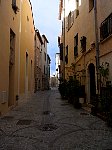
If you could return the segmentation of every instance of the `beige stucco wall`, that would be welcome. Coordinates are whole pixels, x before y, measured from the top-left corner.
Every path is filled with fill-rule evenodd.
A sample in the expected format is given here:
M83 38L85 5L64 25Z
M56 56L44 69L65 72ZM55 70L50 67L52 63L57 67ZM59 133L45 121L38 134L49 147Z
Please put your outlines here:
M22 96L21 95L25 94L25 80L26 54L27 51L28 55L28 91L33 92L34 88L34 28L32 12L30 3L28 0L26 1L16 0L16 5L19 9L19 11L15 14L12 8L12 0L8 0L10 1L0 1L0 21L1 19L0 23L0 69L1 67L0 75L0 114L7 112L10 108L14 107L17 103L16 99L16 95ZM14 64L11 69L9 69L9 65L10 47L10 28L15 34L15 60ZM31 65L31 61L32 63L32 68Z
M1 67L0 76L0 110L1 114L2 114L7 111L8 111L8 103L10 103L10 106L14 106L16 103L16 96L18 93L18 62L19 44L19 29L20 13L15 14L12 8L12 2L11 0L9 1L1 1L0 6L0 20L3 20L1 21L0 22L0 69ZM10 45L10 29L12 29L16 36L15 47L15 62L13 68L13 79L10 80L12 80L10 83L13 83L12 87L9 91L9 63ZM17 0L17 5L19 8L20 4L20 0ZM9 96L8 97L10 91L11 95L9 98ZM4 103L2 103L3 101L4 98ZM3 93L4 91L4 95Z
M35 92L38 90L42 89L42 74L41 69L42 71L41 67L42 69L42 60L41 56L42 50L42 43L41 42L43 41L40 41L41 36L38 30L37 33L35 30L35 64L34 62L35 66L34 69L35 67L35 72L34 70L35 74ZM40 39L39 37L40 35Z
M86 53L91 47L91 43L95 41L94 26L94 13L93 8L89 13L89 5L88 0L84 0L79 7L79 14L77 18L76 19L75 12L74 13L74 23L70 29L68 31L66 30L65 36L66 40L64 41L66 41L66 45L65 48L68 44L68 65L67 63L66 67L70 67L72 63L76 63L77 65L81 64L80 69L80 70L84 68L85 65L86 67L86 62L87 64L89 60L86 59L88 58L84 58L84 53L81 52L81 47L80 40L82 36L85 36L87 38ZM74 37L75 37L78 32L78 57L74 58ZM91 59L95 59L94 56L95 56L94 53ZM86 54L86 55L90 55L91 52L87 53ZM67 70L66 73L67 75ZM90 57L89 58L90 60Z
M105 41L100 42L100 64L107 62L109 63L109 79L112 83L112 66L111 68L112 64L112 59L111 61L112 55L112 35L109 36L109 37L104 40ZM98 27L100 28L101 23L112 13L112 2L111 0L107 0L105 3L105 0L99 0L98 2L98 6L101 6L99 7L98 8ZM99 36L100 38L100 34L99 32Z
M34 90L34 36L35 32L34 31L34 27L32 13L31 6L29 2L30 1L22 1L21 12L21 35L20 39L21 39L20 41L21 45L20 50L21 48L20 53L20 85L19 92L20 90L20 95L25 93L26 92L30 91L30 92ZM26 81L26 52L28 55L28 80ZM28 82L28 88L27 90L29 91L25 91L25 84L26 84L25 82ZM31 69L31 60L32 62L32 72Z
M89 0L80 0L81 4L79 7L79 14L76 19L75 12L74 10L74 22L70 29L67 32L67 25L66 23L65 30L65 48L68 44L68 63L69 64L65 65L65 78L68 79L68 76L72 75L70 68L71 64L74 63L75 63L76 67L75 68L76 72L85 69L86 71L85 85L87 97L87 102L91 101L90 100L90 80L88 68L89 64L94 64L95 68L95 80L96 78L96 60L95 58L96 54L96 50L91 44L95 42L95 38L94 11L94 7L90 12L89 9ZM104 41L100 42L100 28L101 24L112 12L112 1L108 0L105 3L105 0L98 0L97 3L97 9L98 15L97 13L98 21L98 30L99 40L100 48L99 46L100 54L100 64L103 62L109 62L109 80L111 80L112 82L112 68L111 70L112 63L111 59L112 53L112 35L106 39ZM78 32L78 57L74 58L74 37L75 37ZM81 47L80 40L82 36L84 36L87 38L86 43L86 52L81 53ZM63 38L63 34L61 38L63 43L64 43ZM67 17L66 15L65 21L67 24ZM65 10L69 11L68 10L66 4ZM66 51L65 54L66 56Z

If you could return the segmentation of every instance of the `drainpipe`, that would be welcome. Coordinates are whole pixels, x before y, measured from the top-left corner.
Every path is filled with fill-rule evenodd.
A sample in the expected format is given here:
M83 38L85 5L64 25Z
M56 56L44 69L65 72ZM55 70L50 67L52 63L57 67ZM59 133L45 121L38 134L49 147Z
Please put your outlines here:
M97 13L97 0L94 0L94 16L95 30L95 36L96 50L96 69L97 81L96 94L99 95L100 93L99 78L100 80L99 75L99 68L100 64L99 57L99 43L98 30L98 26Z
M64 34L63 39L63 79L65 79L65 0L64 0L63 5L64 18L63 22L64 20L63 25L64 23L63 28L63 36Z
M20 18L18 19L20 19L19 26L19 44L18 57L18 97L20 93L20 56L21 42L21 17L22 5L21 7L22 3L21 5L22 1L20 0L20 6L19 10L20 14Z

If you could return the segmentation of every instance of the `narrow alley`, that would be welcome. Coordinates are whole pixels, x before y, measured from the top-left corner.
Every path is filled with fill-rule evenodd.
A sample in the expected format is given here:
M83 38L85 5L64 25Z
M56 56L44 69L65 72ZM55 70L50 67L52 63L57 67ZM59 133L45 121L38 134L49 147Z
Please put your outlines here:
M18 106L5 115L0 118L0 150L112 150L112 129L107 126L105 122L82 109L78 110L73 107L72 105L68 104L66 100L61 100L60 95L57 89L53 89L48 91L39 91L32 96L34 97L29 97L20 101L19 102Z

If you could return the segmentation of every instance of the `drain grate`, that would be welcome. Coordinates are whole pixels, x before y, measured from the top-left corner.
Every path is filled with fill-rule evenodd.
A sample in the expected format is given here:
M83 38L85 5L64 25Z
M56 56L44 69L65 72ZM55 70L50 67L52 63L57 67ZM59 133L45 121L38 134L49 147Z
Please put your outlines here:
M60 100L62 99L58 97L55 99L60 99Z
M90 115L87 113L83 112L81 113L79 114L81 115Z
M56 125L52 124L45 124L40 126L39 125L39 130L44 131L52 131L57 129L58 127Z
M67 103L63 103L63 104L60 105L62 106L70 105Z
M9 121L13 119L15 117L11 116L5 116L0 119L4 120Z
M30 125L32 120L20 120L15 124L18 125Z
M43 113L44 115L48 115L52 112L48 111L44 111Z

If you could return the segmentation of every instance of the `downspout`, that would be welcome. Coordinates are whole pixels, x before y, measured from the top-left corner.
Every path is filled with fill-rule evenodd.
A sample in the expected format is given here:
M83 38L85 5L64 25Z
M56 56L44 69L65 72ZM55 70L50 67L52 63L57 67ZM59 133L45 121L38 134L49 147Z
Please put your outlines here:
M18 57L18 95L20 95L20 51L21 47L20 49L21 45L21 6L22 0L20 0L20 9L19 7L20 17L19 30L19 44Z
M64 18L63 22L64 20L63 24L64 22L63 29L63 36L64 34L63 41L63 79L65 79L65 0L64 1L63 6Z
M100 94L100 90L99 81L100 77L99 79L99 68L100 64L99 57L99 43L98 30L98 26L97 13L97 0L94 0L94 19L95 23L94 21L95 25L95 36L96 50L96 70L97 80L96 93L98 96Z
M37 89L36 88L36 29L35 31L34 44L34 93L35 93Z

